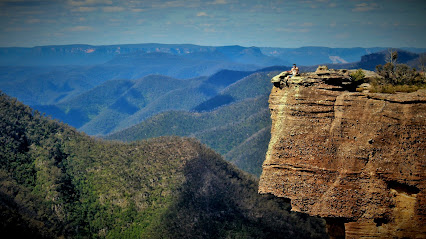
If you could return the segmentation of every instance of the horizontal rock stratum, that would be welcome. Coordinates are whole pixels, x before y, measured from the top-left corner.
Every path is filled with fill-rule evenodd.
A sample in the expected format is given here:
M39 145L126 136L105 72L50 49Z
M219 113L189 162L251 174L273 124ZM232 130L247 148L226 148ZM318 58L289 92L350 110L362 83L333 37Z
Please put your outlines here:
M426 132L426 89L410 93L384 94L351 91L351 83L347 71L324 70L306 74L294 81L281 79L281 82L275 82L269 100L272 121L271 138L259 185L259 192L264 194L268 193L291 200L292 210L326 218L330 238L426 238L425 174Z

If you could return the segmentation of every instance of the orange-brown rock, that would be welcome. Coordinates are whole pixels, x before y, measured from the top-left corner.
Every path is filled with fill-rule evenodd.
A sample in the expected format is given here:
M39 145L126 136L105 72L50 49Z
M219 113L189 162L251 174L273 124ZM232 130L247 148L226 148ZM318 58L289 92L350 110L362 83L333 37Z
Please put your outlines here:
M326 218L330 237L363 238L426 238L425 174L426 162L426 89L410 93L385 94L352 92L346 90L351 83L347 71L330 71L313 73L302 75L302 79L274 84L269 101L272 120L271 138L260 181L259 193L271 193L291 200L292 210Z

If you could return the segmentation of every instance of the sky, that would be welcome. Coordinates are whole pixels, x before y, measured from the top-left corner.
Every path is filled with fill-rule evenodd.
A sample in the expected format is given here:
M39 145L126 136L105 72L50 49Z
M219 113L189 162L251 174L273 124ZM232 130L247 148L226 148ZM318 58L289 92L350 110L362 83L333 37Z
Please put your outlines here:
M9 47L13 46L28 47L48 45L83 44L98 45L154 43L180 44L184 43L209 46L239 45L246 46L293 48L307 46L344 47L411 47L426 48L426 0L240 0L130 0L126 1L110 0L0 0L0 47Z

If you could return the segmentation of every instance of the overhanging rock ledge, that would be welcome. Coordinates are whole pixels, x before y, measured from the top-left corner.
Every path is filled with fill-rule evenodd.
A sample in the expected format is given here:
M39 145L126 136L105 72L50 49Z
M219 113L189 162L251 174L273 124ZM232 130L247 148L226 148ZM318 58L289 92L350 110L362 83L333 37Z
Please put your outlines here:
M274 84L270 95L269 102L272 121L271 137L259 185L259 193L268 193L291 200L292 210L326 218L330 237L363 238L426 238L425 208L426 114L426 90L421 90L411 93L383 94L351 91L350 83L347 71L331 71L325 72L308 73L295 80L282 81Z

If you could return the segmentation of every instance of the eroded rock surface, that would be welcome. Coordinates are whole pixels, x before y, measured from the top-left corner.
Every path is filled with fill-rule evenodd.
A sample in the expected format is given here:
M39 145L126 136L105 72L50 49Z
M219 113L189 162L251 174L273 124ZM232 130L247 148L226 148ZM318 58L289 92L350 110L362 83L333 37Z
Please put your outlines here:
M271 138L260 181L259 193L271 193L277 196L291 199L292 210L326 218L330 237L361 238L365 237L390 238L426 238L425 176L426 144L426 89L411 93L384 94L351 92L351 84L347 71L335 71L321 72L303 74L301 79L274 84L269 101L272 120Z

